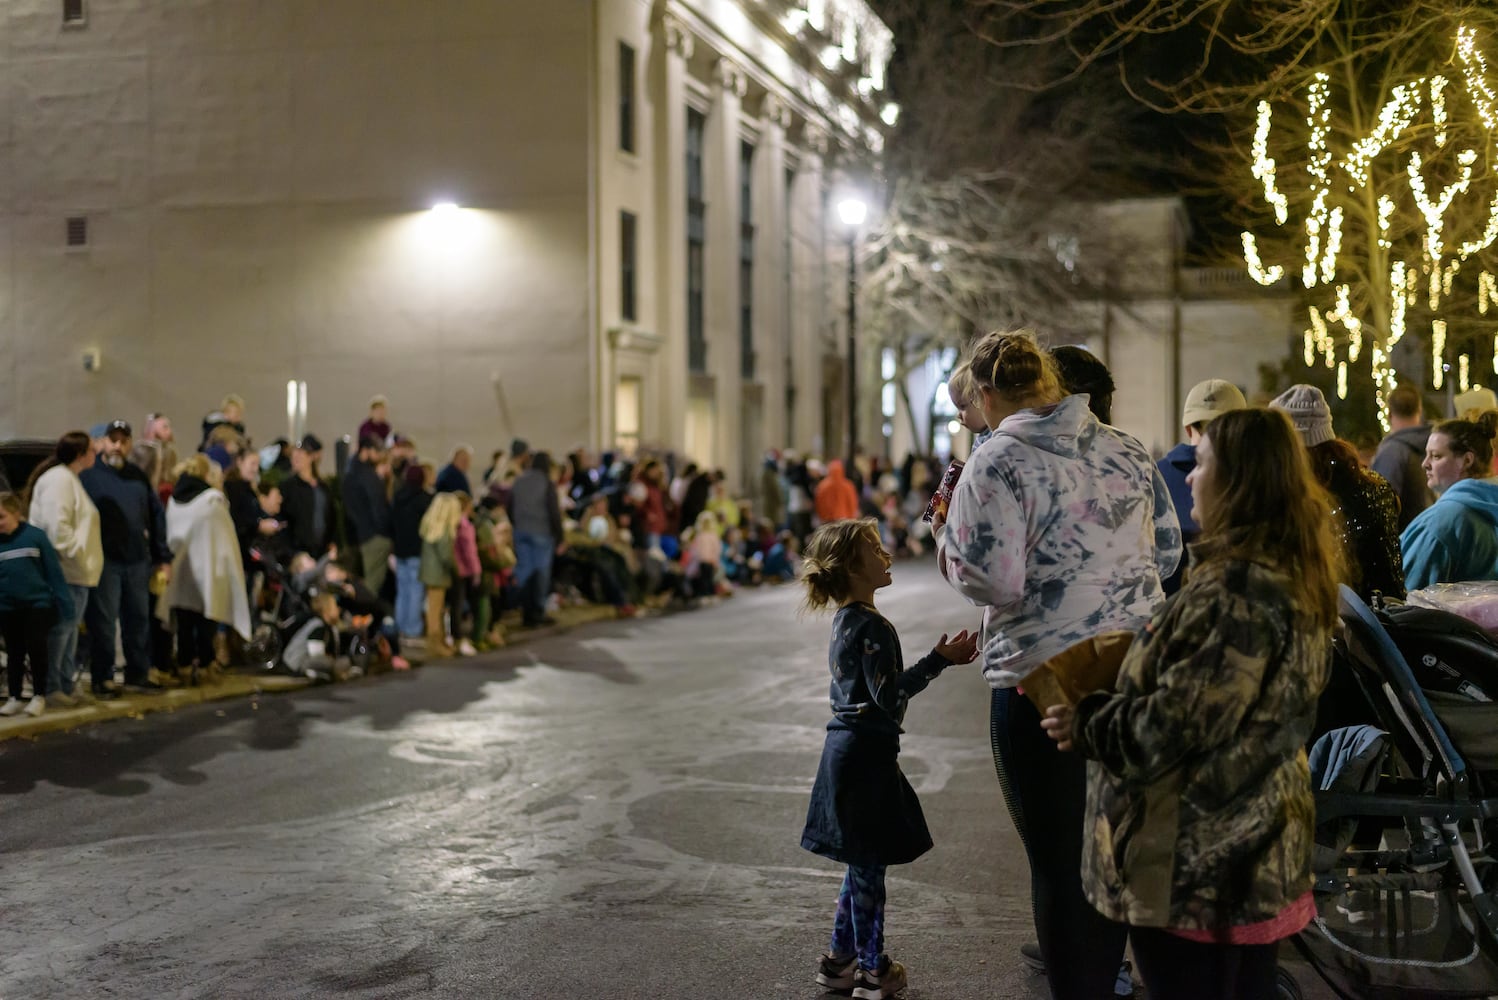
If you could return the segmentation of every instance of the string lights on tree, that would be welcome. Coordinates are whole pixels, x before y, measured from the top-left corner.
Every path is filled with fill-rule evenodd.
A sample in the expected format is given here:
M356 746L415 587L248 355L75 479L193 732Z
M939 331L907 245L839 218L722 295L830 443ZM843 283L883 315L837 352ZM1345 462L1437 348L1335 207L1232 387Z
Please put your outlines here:
M1381 423L1388 429L1387 394L1398 382L1394 350L1412 323L1419 332L1429 331L1429 386L1441 389L1452 366L1464 390L1472 377L1472 337L1486 334L1468 329L1474 315L1498 306L1498 262L1485 259L1498 242L1498 100L1475 29L1459 28L1447 64L1410 79L1394 80L1373 100L1339 91L1326 71L1314 73L1301 93L1304 132L1284 133L1285 114L1268 101L1259 101L1251 149L1253 177L1275 221L1270 231L1241 234L1246 270L1255 281L1268 286L1284 279L1289 261L1295 259L1308 302L1303 361L1335 370L1338 396L1346 399L1349 379L1366 355ZM1493 369L1498 373L1498 331L1493 331ZM1447 362L1448 329L1457 358Z

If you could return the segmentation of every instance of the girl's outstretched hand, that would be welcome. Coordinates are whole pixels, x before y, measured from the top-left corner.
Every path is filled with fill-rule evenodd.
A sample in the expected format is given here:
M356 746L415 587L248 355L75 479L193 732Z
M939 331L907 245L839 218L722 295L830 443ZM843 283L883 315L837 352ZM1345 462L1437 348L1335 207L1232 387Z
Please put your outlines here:
M1041 721L1041 727L1057 744L1058 750L1069 751L1073 748L1072 733L1074 714L1072 707L1067 705L1053 705L1046 709L1045 717Z
M944 633L935 646L935 651L954 664L966 664L976 659L978 638L977 633L964 630L949 639Z

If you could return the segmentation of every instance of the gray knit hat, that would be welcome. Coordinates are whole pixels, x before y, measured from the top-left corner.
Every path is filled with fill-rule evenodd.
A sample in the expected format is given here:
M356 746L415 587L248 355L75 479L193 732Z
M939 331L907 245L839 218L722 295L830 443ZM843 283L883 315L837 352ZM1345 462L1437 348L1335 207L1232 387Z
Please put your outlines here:
M1322 391L1313 385L1297 384L1292 386L1273 401L1270 406L1285 412L1308 448L1335 439L1330 410Z

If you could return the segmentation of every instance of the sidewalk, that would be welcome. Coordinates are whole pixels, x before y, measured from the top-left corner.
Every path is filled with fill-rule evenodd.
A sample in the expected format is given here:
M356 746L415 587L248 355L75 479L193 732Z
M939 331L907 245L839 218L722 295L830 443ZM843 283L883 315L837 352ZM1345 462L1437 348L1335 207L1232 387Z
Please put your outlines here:
M223 700L294 691L314 685L310 679L277 674L241 674L230 671L215 683L169 689L158 694L123 694L118 699L95 701L73 709L49 708L41 717L19 716L0 719L0 742L21 738L34 738L47 733L62 732L122 718L138 718L151 713L176 710L187 706ZM534 629L508 628L506 648L563 632L591 622L616 619L615 609L606 605L578 605L559 609L553 615L558 624ZM421 661L418 654L410 657L415 667L438 662L457 662L457 659Z

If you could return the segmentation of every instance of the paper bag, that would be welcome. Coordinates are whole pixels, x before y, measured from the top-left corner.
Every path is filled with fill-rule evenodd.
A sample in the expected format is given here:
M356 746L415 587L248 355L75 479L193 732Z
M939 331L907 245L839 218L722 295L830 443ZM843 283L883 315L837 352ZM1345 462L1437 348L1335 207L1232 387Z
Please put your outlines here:
M1099 690L1112 691L1115 687L1120 666L1133 640L1133 633L1120 631L1101 634L1070 647L1025 677L1021 685L1025 694L1043 714L1049 706L1061 704L1074 706L1086 695Z

